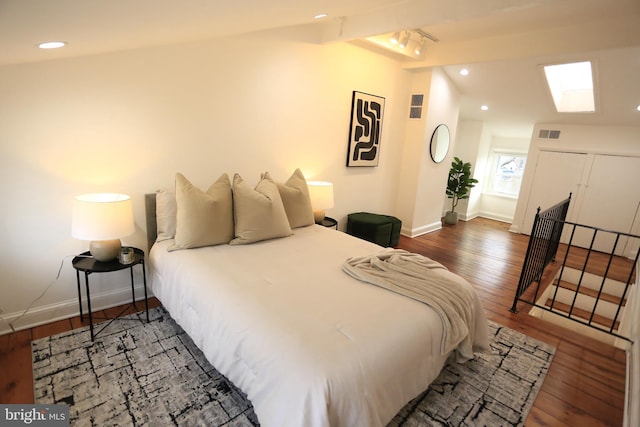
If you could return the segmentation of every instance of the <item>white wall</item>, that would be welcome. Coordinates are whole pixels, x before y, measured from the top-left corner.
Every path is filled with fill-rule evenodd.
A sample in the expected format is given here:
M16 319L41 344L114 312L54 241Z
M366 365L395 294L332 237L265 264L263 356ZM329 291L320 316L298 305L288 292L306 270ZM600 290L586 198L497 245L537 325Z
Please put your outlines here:
M311 179L331 180L335 186L335 208L326 212L345 226L347 213L362 210L394 214L409 88L408 74L394 61L347 43L318 45L293 32L274 32L223 40L169 46L56 61L0 67L0 168L2 209L0 263L0 306L4 319L12 320L36 299L53 280L62 260L66 260L60 277L17 326L65 317L77 313L75 273L70 264L71 256L87 249L87 243L70 238L71 201L75 195L87 192L116 191L132 195L137 232L122 241L145 249L144 194L162 187L172 187L175 172L182 172L198 186L207 187L222 173L240 173L249 183L256 183L260 173L268 169L274 178L285 180L297 166ZM386 97L379 168L345 168L351 97L353 89ZM127 300L128 275L123 272L92 276L95 306L116 304ZM8 331L6 322L0 321L0 331Z
M418 72L412 74L412 93L426 93L423 116L420 120L407 118L406 132L400 174L400 184L396 203L399 214L403 220L403 234L414 237L441 228L441 220L444 201L443 197L446 187L448 173L456 142L456 133L459 111L459 92L441 69L435 68ZM433 132L439 124L446 124L450 131L451 146L445 159L440 163L434 163L430 155L430 139ZM406 117L408 117L408 99L407 99Z
M535 124L529 150L519 198L511 227L511 231L517 232L530 231L523 228L526 213L534 178L535 166L541 151L554 151L574 153L603 154L640 157L640 127L589 126L554 124ZM560 139L538 139L539 129L551 129L560 131ZM579 212L574 212L574 217L577 218ZM576 205L575 200L571 203Z
M456 145L459 110L459 92L441 69L435 68L432 72L426 127L422 152L419 158L421 165L421 171L418 177L418 191L415 204L415 216L412 235L422 234L441 228L442 196L446 189L448 174ZM430 139L435 128L441 123L446 124L450 131L451 147L445 159L439 164L434 163L430 155Z
M640 425L640 407L637 403L640 399L640 294L638 291L639 280L636 280L635 285L631 291L626 310L630 310L630 332L629 337L632 341L631 347L628 352L627 363L627 390L625 396L625 409L623 426L628 427ZM640 262L636 264L636 275L640 268Z
M485 167L483 173L477 175L483 184L478 211L478 215L483 217L510 223L514 217L517 204L518 198L492 193L488 191L488 185L492 173L490 160L494 151L499 151L516 152L526 154L528 150L530 142L530 138L523 138L507 137L492 135L486 155Z
M402 167L399 172L399 184L397 188L396 205L397 215L403 220L402 229L403 234L411 236L415 215L415 202L418 189L418 182L416 178L420 173L422 164L419 160L423 153L424 149L426 129L426 112L429 102L432 73L430 70L415 72L410 75L410 94L424 94L423 111L420 119L408 119L409 112L410 96L406 100L405 133L401 161Z
M500 150L526 153L531 139L513 136L503 136L499 134L500 128L475 120L461 120L458 129L458 138L454 155L466 162L471 162L473 175L480 182L471 190L469 199L460 201L457 208L460 218L464 220L469 220L478 216L510 223L513 219L517 203L517 198L509 197L488 193L488 184L490 175L491 157L493 150ZM444 211L450 210L451 200L447 199L444 207Z
M451 159L458 157L464 162L470 162L472 165L472 176L479 181L471 191L468 199L460 200L456 208L460 219L465 220L473 219L478 213L484 180L483 178L491 136L485 127L483 122L472 120L461 120L458 126L458 135ZM451 204L452 200L445 197L445 204L442 214L447 211L451 211ZM447 172L451 166L451 160L447 165Z

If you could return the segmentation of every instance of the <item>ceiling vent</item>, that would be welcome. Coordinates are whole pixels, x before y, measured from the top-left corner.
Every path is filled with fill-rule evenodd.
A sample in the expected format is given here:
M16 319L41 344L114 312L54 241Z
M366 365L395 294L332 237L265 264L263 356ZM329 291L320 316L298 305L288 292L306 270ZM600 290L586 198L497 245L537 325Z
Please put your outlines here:
M539 132L538 138L541 139L559 139L560 134L560 130L553 130L541 129Z

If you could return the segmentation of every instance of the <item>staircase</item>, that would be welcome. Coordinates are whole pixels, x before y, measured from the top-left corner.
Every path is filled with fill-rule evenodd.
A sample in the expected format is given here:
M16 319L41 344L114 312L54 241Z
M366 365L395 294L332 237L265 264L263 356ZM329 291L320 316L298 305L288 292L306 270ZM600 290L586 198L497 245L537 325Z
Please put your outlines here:
M626 300L621 299L625 289L625 283L607 278L603 280L601 276L566 267L558 272L537 301L537 306L546 307L551 311L544 310L534 306L530 314L545 320L613 345L618 341L611 333L629 337L620 331L620 325L626 304ZM621 342L620 347L626 347L626 342Z
M625 299L637 293L638 274L637 267L640 257L640 236L566 221L570 197L541 212L538 207L511 311L517 314L519 302L533 305L530 314L558 324L565 328L627 350L632 342L630 330L637 325L633 310L624 311L628 305ZM590 244L572 245L576 234L584 235L585 232L592 236ZM594 247L598 238L613 242L609 250L603 251ZM615 255L622 251L626 256Z

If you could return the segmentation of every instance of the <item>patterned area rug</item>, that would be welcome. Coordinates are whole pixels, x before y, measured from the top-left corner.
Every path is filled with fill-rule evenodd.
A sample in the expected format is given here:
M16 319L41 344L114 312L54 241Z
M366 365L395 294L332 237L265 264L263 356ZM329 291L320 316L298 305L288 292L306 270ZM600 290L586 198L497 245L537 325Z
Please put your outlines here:
M186 334L173 320L163 308L150 309L150 324L141 323L137 315L128 316L129 320L113 322L91 343L87 327L34 341L32 345L35 403L66 403L70 405L71 425L89 425L111 426L142 425L156 426L185 425L222 426L259 426L251 405L242 392L212 367ZM450 364L424 393L406 405L389 425L396 426L522 426L540 388L555 351L553 347L495 323L490 323L492 354L482 354L464 364Z

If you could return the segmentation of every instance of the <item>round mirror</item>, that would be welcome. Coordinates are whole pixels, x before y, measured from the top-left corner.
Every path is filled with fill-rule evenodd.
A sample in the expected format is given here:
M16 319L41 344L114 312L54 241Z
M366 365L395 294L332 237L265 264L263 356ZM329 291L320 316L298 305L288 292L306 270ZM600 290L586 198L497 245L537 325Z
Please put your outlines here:
M441 124L437 126L432 135L430 143L430 154L432 159L435 163L439 163L443 161L447 154L449 148L450 142L450 133L448 128L445 124Z

